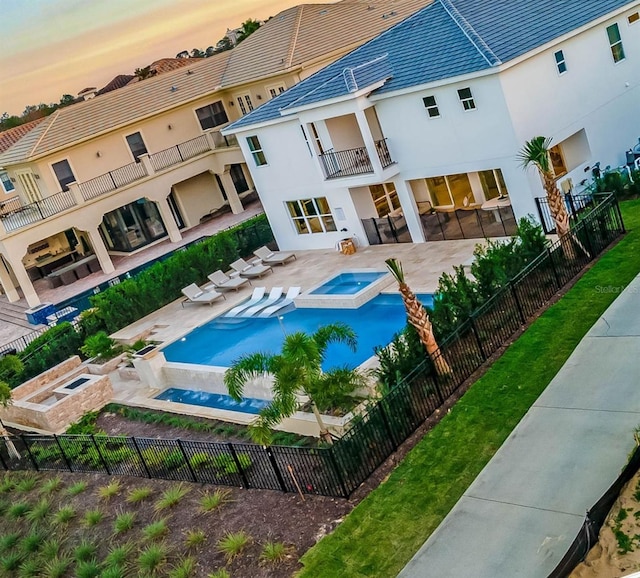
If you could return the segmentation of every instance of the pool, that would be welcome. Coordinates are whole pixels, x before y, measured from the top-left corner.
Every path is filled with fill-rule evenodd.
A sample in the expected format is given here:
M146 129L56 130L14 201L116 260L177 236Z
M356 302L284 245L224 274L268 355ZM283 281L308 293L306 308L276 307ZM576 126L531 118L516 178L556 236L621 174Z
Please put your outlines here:
M352 295L359 292L372 283L387 274L386 272L346 272L338 275L308 293L311 295Z
M228 395L177 388L168 388L153 399L213 408L253 414L258 414L260 410L268 405L269 401L252 398L243 398L241 402L237 402Z
M323 369L344 366L355 368L374 355L374 347L385 345L391 341L394 334L406 325L406 315L400 294L380 294L356 309L343 309L313 308L295 309L282 315L269 318L217 318L197 328L181 339L163 348L166 361L206 365L224 368L231 366L241 355L258 352L271 353L279 352L286 334L298 331L313 333L321 326L334 322L344 322L356 332L359 347L355 353L343 344L331 344L328 348ZM419 295L423 304L430 305L434 302L432 295Z

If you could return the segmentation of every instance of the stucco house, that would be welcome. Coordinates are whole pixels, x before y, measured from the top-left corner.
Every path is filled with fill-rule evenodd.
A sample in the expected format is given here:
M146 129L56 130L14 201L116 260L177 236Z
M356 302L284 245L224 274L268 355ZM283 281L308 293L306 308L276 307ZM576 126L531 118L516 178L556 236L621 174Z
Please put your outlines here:
M31 308L41 303L32 282L89 255L93 258L65 276L84 275L99 267L105 274L114 270L111 255L128 255L167 237L178 243L183 232L226 205L235 213L243 211L243 198L256 189L235 137L222 135L221 129L327 65L424 6L429 0L362 1L347 0L335 4L303 5L281 12L232 50L61 109L39 123L0 154L0 173L9 190L0 207L0 285L11 302L19 299L21 291Z
M551 158L561 188L578 192L595 162L617 166L625 163L625 152L640 136L640 2L624 0L556 0L479 2L474 0L437 0L222 130L223 135L236 136L281 249L329 248L353 236L361 245L509 234L519 217L537 213L534 199L545 194L536 170L524 171L516 156L526 141L539 134L553 138Z

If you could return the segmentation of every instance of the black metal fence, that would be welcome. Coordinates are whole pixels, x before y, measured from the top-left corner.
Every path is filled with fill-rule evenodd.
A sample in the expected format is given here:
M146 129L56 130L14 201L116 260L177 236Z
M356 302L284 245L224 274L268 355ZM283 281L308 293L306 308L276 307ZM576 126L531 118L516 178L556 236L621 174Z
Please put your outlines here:
M408 243L412 242L411 236L404 216L397 216L393 217L388 215L381 218L376 218L362 219L362 224L369 243L371 245L398 243Z
M10 232L40 221L54 215L62 212L76 205L76 202L71 192L64 191L25 205L22 205L19 199L10 201L11 205L7 202L3 207L3 211L0 217L6 231Z
M211 148L207 139L206 135L203 135L156 153L150 155L150 160L155 172L181 163L187 160L211 150Z
M99 436L19 436L0 439L0 468L15 469L86 471L154 477L165 479L191 481L293 492L299 487L302 492L341 497L347 497L459 388L461 384L547 303L551 297L625 230L616 200L610 194L574 227L571 238L556 242L441 342L440 354L452 370L444 377L433 372L433 360L427 360L353 421L352 427L332 446L316 448L264 447L252 444L223 443Z
M607 193L586 193L576 194L569 193L564 194L565 206L571 222L576 223L584 212L598 204L599 199L607 195ZM535 199L536 204L542 226L545 234L556 233L556 226L550 210L547 197Z
M80 184L79 187L84 199L89 200L101 196L101 195L127 185L148 176L145 166L142 162L134 162L89 180Z

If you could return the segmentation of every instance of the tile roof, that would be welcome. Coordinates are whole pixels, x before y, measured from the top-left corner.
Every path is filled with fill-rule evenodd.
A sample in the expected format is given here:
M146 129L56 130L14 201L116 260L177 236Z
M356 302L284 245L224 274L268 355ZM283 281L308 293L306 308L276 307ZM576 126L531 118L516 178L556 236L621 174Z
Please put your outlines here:
M293 70L335 51L345 51L373 37L434 0L344 0L333 4L302 5L284 11L269 20L257 31L233 49L205 59L186 59L193 74L187 76L183 70L172 71L147 79L143 82L130 83L132 77L125 75L118 77L97 93L101 96L59 110L49 123L45 134L40 134L37 139L29 139L8 157L0 154L0 163L23 161L98 135L123 125L212 93L219 88L227 88ZM179 90L170 92L174 84Z
M102 95L115 90L122 88L130 83L136 76L130 75L117 75L106 85L96 92L96 96Z
M29 132L36 126L45 120L46 116L12 128L2 132L0 132L0 153L4 152Z
M347 95L353 89L344 82L344 69L354 69L386 55L393 75L376 93L385 93L492 68L522 55L619 8L632 3L628 0L536 0L494 0L490 3L476 0L436 0L398 24L232 124L227 130L237 129L278 118L283 110ZM381 69L378 74L381 79L384 75Z

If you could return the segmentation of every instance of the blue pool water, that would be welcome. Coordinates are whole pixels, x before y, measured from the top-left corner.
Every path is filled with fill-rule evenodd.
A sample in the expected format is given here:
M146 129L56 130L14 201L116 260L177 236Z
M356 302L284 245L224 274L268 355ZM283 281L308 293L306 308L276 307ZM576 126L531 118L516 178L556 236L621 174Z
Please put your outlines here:
M374 354L374 347L388 344L395 333L406 325L406 314L400 294L379 295L357 309L320 309L302 308L270 318L217 318L205 324L163 349L167 361L229 367L242 355L258 352L279 353L286 333L301 331L313 334L320 326L335 322L343 322L352 328L357 335L358 347L355 353L343 344L331 344L328 348L323 369L344 366L355 368ZM423 304L431 305L433 301L432 295L419 295Z
M214 393L176 388L169 388L154 398L156 399L200 406L241 412L253 414L258 414L260 410L268 405L268 401L251 398L243 398L241 402L237 402L227 395Z
M310 294L317 295L351 295L357 293L386 274L386 272L354 272L352 273L343 273L334 277L319 287L311 291Z

